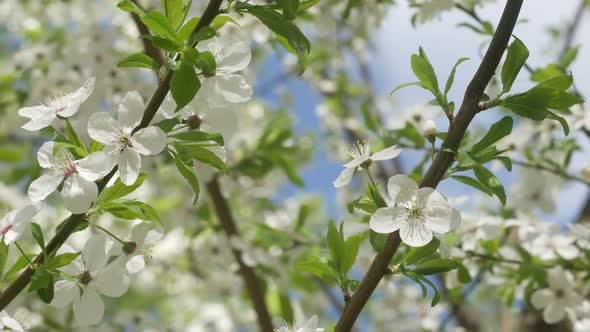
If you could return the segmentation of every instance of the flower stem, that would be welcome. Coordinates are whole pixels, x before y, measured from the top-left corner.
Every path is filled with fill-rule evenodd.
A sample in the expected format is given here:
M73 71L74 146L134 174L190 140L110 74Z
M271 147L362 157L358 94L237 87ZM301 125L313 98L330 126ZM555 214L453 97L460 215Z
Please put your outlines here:
M89 222L89 224L99 229L107 234L111 237L119 242L124 245L126 245L126 242L122 240L106 229L99 225L95 223L91 222Z
M17 247L21 254L28 262L31 267L32 268L36 267L35 266L33 262L30 259L24 252L23 250L17 242L15 241L14 243L16 247Z
M366 170L366 172L370 181L372 185L376 188L377 186L370 171L369 167L367 167Z

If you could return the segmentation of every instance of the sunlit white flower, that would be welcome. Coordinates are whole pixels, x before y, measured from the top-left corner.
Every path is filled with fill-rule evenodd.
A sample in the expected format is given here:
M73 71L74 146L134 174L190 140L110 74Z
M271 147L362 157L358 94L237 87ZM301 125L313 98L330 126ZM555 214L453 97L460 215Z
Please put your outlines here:
M559 226L556 224L551 224L546 231L529 242L523 244L523 247L529 251L534 255L539 257L544 260L550 260L555 259L559 256L569 260L576 258L581 253L575 244L576 238L559 232Z
M295 322L295 325L293 327L285 326L278 329L277 332L323 332L324 330L323 328L319 328L317 327L318 321L317 315L313 315L308 321L302 322Z
M40 166L50 171L43 175L31 183L28 189L28 195L33 202L38 202L43 200L63 183L61 193L64 205L71 213L78 214L87 212L91 204L96 200L98 193L98 189L95 181L107 174L110 169L108 168L106 154L100 151L95 152L84 158L76 161L68 149L61 149L55 152L55 146L54 142L46 142L41 147L37 153L37 158Z
M156 228L150 223L144 222L140 222L133 227L129 236L125 239L126 245L115 243L115 247L113 249L113 256L121 255L117 260L122 260L129 274L134 274L139 272L145 268L145 253L163 237L163 232L161 228Z
M568 310L571 310L582 304L582 298L572 286L566 274L561 267L556 267L547 272L547 282L550 288L540 289L533 293L531 297L531 302L536 309L543 309L543 318L547 323L552 324L560 321L564 319Z
M401 112L387 112L386 127L389 129L396 130L405 128L409 124L415 127L419 132L423 132L429 120L435 120L440 115L440 111L434 106L423 104L417 104L401 111Z
M167 143L167 136L159 127L151 126L141 129L134 133L133 131L139 124L142 118L144 107L143 98L136 92L128 92L118 107L117 121L109 115L105 113L96 113L89 119L88 126L88 133L91 138L101 143L106 144L104 150L111 166L118 165L119 175L123 183L127 185L133 184L136 180L139 174L141 166L141 155L157 155L164 149Z
M445 197L431 188L418 188L418 184L406 175L397 175L390 178L387 186L389 195L394 204L393 206L378 209L370 219L370 228L374 231L380 233L391 233L398 230L402 241L411 247L419 247L427 244L433 239L433 233L444 234L456 229L460 225L461 217L460 212L449 205Z
M21 324L15 319L11 317L4 310L0 312L0 331L4 331L8 332L11 331L24 332L25 330Z
M580 104L570 107L571 114L568 118L570 124L574 129L579 130L581 129L586 130L590 130L590 112L586 111L585 107Z
M251 58L250 42L247 35L236 24L226 24L218 31L219 37L213 38L203 41L198 44L199 52L210 51L216 60L216 70L215 75L203 79L199 95L205 96L206 101L211 107L215 107L230 103L243 103L249 100L252 94L252 89L243 76L237 73L246 68L250 62Z
M0 235L5 244L8 245L20 238L29 222L41 209L41 204L31 204L10 212L3 216L0 220Z
M389 147L375 153L371 152L373 146L372 142L367 140L367 141L358 142L356 146L349 150L349 155L354 159L343 165L345 168L333 183L334 187L339 188L344 186L350 183L351 179L358 167L362 167L365 168L370 166L373 161L380 161L392 159L398 156L402 152L396 145Z
M104 303L100 295L112 297L118 297L124 294L129 286L129 279L124 272L125 268L118 260L108 264L109 252L112 242L106 240L102 235L94 235L89 239L81 253L81 256L65 267L59 270L72 276L76 280L60 280L55 285L55 295L51 304L60 308L73 303L74 315L78 325L93 325L100 321L104 313Z
M21 128L31 131L35 131L50 126L54 119L59 116L66 118L73 116L78 110L80 106L90 95L94 89L95 83L94 77L87 80L79 90L72 93L64 95L60 95L47 99L44 104L35 106L22 108L18 111L19 115L31 119Z

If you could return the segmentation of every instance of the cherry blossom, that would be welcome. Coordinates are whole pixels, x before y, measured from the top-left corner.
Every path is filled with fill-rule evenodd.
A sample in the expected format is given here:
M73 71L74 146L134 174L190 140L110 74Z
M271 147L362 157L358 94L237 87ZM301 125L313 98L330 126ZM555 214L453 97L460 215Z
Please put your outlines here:
M74 92L69 94L59 95L49 98L41 105L21 108L18 112L21 116L31 119L21 128L31 131L35 131L50 126L56 117L60 117L67 118L73 116L78 110L81 104L90 96L94 89L95 83L95 78L91 76L79 89Z
M323 332L324 330L323 328L319 328L317 327L318 321L317 315L313 315L309 320L302 322L296 322L293 327L284 326L278 329L277 332Z
M339 188L344 186L350 183L351 179L358 167L365 168L369 167L373 161L380 161L392 159L398 156L402 152L396 145L389 147L375 153L372 153L372 149L373 145L371 141L365 140L367 141L357 142L356 146L349 150L349 155L354 159L343 165L345 168L333 183L334 187Z
M128 274L134 274L139 272L144 269L146 263L145 260L145 253L161 239L164 235L163 230L159 228L155 228L152 224L144 222L138 222L132 229L130 234L125 240L126 244L115 243L112 251L112 255L119 256L118 260L122 260Z
M15 319L10 316L7 312L3 310L3 311L0 312L0 327L1 331L7 331L25 332L25 330L21 324Z
M547 281L549 288L540 289L533 293L531 297L531 302L536 309L543 309L543 318L547 323L552 324L560 321L564 319L567 311L573 309L582 304L582 298L573 287L564 271L561 267L557 267L547 272Z
M5 244L8 245L20 238L30 220L41 210L41 204L30 204L16 210L9 212L0 219L0 235Z
M136 92L129 92L120 103L118 109L118 122L106 113L96 113L88 120L88 133L91 138L105 145L105 150L109 165L118 165L119 175L123 184L130 185L136 181L141 167L141 155L157 155L166 147L167 141L166 135L159 127L151 126L141 129L136 132L133 130L140 124L144 109L144 103L142 97Z
M71 263L59 270L75 278L71 280L60 280L55 285L55 295L51 304L56 307L60 308L73 303L74 314L77 324L83 326L96 324L100 321L104 313L104 303L100 295L112 297L118 297L124 294L129 286L129 279L126 275L124 265L119 261L108 262L109 257L108 253L113 243L101 235L93 235L87 242L79 257Z
M380 233L389 233L399 230L401 239L406 244L413 247L419 247L427 244L433 239L433 233L445 234L457 228L461 221L460 212L449 205L445 197L438 192L431 188L418 188L418 184L406 175L397 175L390 178L387 186L389 195L394 204L393 206L378 209L370 219L370 228L374 231Z
M84 158L79 160L75 159L69 150L65 149L59 149L56 153L55 142L47 142L42 145L37 154L37 158L40 166L50 171L43 175L31 183L28 190L29 197L34 202L38 202L43 200L54 191L63 183L61 193L64 205L70 212L78 214L87 212L91 205L96 200L98 193L98 189L95 181L106 175L109 171L107 160L105 153L100 151L95 152Z

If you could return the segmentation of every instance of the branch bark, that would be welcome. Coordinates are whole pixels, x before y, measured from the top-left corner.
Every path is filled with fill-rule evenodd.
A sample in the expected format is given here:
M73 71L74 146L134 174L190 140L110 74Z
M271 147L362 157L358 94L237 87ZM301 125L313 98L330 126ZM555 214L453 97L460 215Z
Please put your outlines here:
M452 122L449 128L447 137L443 144L444 151L439 152L420 183L420 187L427 187L436 188L455 159L455 154L446 150L456 151L469 125L479 110L478 106L484 90L491 80L511 37L522 6L523 0L508 0L493 38L475 75L467 87L462 104L457 115ZM397 250L401 241L398 232L394 232L387 237L385 248L377 254L365 276L352 296L335 328L336 332L350 331L361 311L380 281L386 273L389 262Z
M261 282L256 275L255 271L249 266L245 264L242 258L242 254L239 250L232 248L233 255L239 266L239 272L246 286L256 312L259 326L262 332L273 332L272 320L265 302L264 292L261 286ZM206 186L219 221L228 239L232 237L241 237L233 216L231 212L229 204L223 195L217 177L214 177Z
M133 130L135 132L148 126L158 110L170 88L170 80L173 73L170 69L157 88L145 109L141 123ZM65 219L58 227L55 235L48 243L46 247L46 252L52 252L59 249L65 242L78 226L82 225L85 221L86 215L82 214L75 214ZM4 310L24 289L29 284L34 273L34 269L29 266L0 294L0 310ZM199 23L195 28L193 34L197 32L205 26L209 25L214 18L219 14L219 10L223 0L211 0L204 12ZM100 193L108 182L116 172L116 167L107 176L97 183ZM33 260L33 264L42 264L45 259L44 253L39 253Z
M161 50L154 46L150 40L146 38L141 38L143 36L147 36L151 35L151 34L147 26L142 22L140 17L135 13L131 12L130 14L137 28L144 48L144 52L158 63L161 68L164 65L165 61L164 55ZM132 2L139 6L136 0L132 0Z

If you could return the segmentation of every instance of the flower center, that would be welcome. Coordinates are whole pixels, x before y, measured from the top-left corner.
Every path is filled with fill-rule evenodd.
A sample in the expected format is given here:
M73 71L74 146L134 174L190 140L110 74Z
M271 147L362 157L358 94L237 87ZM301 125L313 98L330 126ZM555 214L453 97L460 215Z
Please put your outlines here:
M129 255L133 253L134 253L137 248L137 244L138 243L134 242L129 241L131 242L126 242L122 249L125 254Z
M13 225L7 225L7 226L0 230L0 236L4 237L13 227Z
M67 160L63 168L64 173L66 177L72 176L74 174L78 173L77 170L75 161L71 160Z
M56 94L50 97L46 98L44 104L49 107L50 107L57 113L59 113L65 110L68 105L67 104L67 100L65 97L67 93L64 91L61 92Z
M559 299L563 299L565 296L565 291L562 289L557 289L555 292L555 297Z
M357 141L357 142L356 146L353 146L348 152L349 154L353 159L362 158L369 162L372 148L372 142L368 140L360 140L362 141ZM367 165L364 166L368 167L372 161ZM361 167L363 166L362 164Z
M90 273L87 271L85 271L79 275L78 274L78 279L82 285L87 285L92 281L92 277Z
M129 135L125 134L124 134L120 136L119 140L120 146L121 144L122 149L124 149L128 147L132 147L131 137Z

